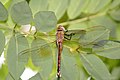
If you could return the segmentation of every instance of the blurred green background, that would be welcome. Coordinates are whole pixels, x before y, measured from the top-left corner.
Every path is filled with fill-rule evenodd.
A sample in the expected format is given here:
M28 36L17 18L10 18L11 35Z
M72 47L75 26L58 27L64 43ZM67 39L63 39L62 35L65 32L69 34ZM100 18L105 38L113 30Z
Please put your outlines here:
M6 57L7 53L6 48L7 50L8 45L7 43L9 42L10 38L13 34L14 28L17 23L18 31L21 26L21 25L25 25L29 24L32 26L34 26L35 25L39 27L39 25L41 25L46 26L41 30L44 31L49 31L53 30L53 33L57 25L63 25L66 29L70 30L77 29L83 29L94 26L103 26L108 29L110 30L110 40L115 40L120 41L120 0L25 0L0 0L0 30L4 33L6 40L6 43L4 53L5 58L6 59L10 60ZM107 67L109 71L111 74L111 79L114 80L120 80L120 59L110 59L102 57L100 57ZM9 65L6 60L5 61L5 62L0 69L0 80L6 80L6 76L7 78L7 80L14 80L9 78L8 72L9 74L8 65ZM81 69L80 67L81 74L81 78L77 78L74 80L85 80L89 78L90 74L87 73L83 67ZM46 18L42 24L37 24L37 25L34 23L33 19L36 18L36 23L37 21L37 20L41 21L43 20L38 13L41 11L53 11L51 12L46 14L41 12L40 14L44 17ZM37 80L41 78L38 76L30 80ZM0 52L1 55L4 47L1 47ZM31 66L34 70L34 66L32 64L28 66ZM45 25L50 25L53 27L49 28L48 27L48 26ZM2 39L2 37L0 41L2 41L4 41L4 37L3 40ZM9 64L12 64L12 60L10 61L11 63ZM0 44L0 45L4 45L5 44ZM117 47L120 48L120 45ZM19 2L24 1L21 3ZM5 43L5 42L1 42L4 43ZM64 79L65 80L68 78ZM55 17L54 15L55 13Z

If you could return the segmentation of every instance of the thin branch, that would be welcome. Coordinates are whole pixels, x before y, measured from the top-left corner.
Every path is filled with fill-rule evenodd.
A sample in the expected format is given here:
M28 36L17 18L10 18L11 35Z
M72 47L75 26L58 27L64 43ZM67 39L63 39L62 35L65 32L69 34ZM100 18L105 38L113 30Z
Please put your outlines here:
M79 23L85 21L89 19L92 19L96 17L105 15L107 13L100 13L98 14L97 14L85 17L80 19L69 21L57 24L60 25L61 25L65 26L69 24L74 24Z

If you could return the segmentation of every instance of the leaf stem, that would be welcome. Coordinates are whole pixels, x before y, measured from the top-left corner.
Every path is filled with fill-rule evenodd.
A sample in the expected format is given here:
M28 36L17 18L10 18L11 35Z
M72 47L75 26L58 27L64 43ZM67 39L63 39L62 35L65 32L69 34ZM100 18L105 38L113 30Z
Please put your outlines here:
M82 22L87 20L92 19L96 17L105 15L107 13L104 12L102 13L101 13L89 16L79 19L69 21L57 24L57 25L61 25L65 26L70 24L74 24Z

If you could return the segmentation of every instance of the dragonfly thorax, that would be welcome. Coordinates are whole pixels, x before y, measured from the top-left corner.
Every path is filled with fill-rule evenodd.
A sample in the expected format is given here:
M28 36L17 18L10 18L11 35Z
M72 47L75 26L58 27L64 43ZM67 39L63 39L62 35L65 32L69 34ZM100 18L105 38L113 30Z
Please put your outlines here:
M56 39L57 43L62 43L64 38L64 27L60 25L59 25L57 29L56 35Z
M61 25L59 25L57 29L57 31L65 31L65 28Z

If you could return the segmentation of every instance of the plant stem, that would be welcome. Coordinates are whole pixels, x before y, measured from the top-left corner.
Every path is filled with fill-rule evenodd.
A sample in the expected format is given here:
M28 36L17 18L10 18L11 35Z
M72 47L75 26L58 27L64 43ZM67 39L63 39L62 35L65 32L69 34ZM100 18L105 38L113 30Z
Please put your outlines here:
M60 25L61 25L65 26L70 24L74 24L86 21L86 20L95 18L96 17L105 15L107 13L101 13L97 14L89 16L79 19L74 20L61 23L57 24Z

